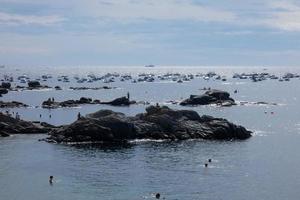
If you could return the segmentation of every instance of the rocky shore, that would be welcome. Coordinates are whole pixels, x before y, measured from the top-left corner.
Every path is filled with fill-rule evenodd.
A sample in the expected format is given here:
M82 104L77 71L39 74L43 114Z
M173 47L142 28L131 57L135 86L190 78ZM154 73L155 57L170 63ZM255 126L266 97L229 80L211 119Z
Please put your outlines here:
M251 132L247 130L243 127L232 123L224 119L205 115L199 116L197 112L190 110L173 110L165 106L161 107L157 106L150 106L146 108L146 113L140 113L133 117L126 116L122 113L116 112L109 110L103 110L90 114L85 117L82 117L73 123L51 131L47 140L49 142L61 143L76 142L115 142L126 141L134 139L159 139L174 140L197 139L223 140L238 139L246 139L251 137Z
M50 131L53 127L51 129L49 126L45 126L42 124L37 124L19 119L14 118L9 115L1 113L0 114L0 136L5 137L10 135L11 134L35 134L46 133Z

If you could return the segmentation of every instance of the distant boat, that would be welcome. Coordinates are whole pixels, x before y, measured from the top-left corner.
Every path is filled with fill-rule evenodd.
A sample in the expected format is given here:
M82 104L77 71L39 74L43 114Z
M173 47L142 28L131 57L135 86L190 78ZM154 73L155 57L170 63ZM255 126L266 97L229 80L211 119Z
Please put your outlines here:
M149 65L145 65L145 67L155 67L155 65L151 65L153 64Z

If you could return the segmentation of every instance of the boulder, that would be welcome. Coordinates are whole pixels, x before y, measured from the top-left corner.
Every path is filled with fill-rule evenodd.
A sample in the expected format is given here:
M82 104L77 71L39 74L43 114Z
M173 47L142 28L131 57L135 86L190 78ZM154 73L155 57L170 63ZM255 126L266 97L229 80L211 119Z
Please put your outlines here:
M11 88L11 83L7 82L2 82L1 85L2 88L9 89Z
M184 106L189 105L199 105L218 104L224 106L228 106L235 105L235 103L234 99L231 98L229 93L224 91L218 90L209 90L204 93L205 94L199 95L190 95L190 98L186 99L179 104Z
M32 88L36 88L41 87L40 82L38 81L29 81L28 83L28 87Z
M79 99L80 100L76 102L79 104L88 104L92 103L92 99L90 98L82 97Z
M55 86L55 90L61 90L63 89L59 86Z
M0 95L5 94L9 93L7 92L9 91L5 88L0 88Z
M165 106L161 107L157 106L151 106L146 109L146 113L140 113L133 117L126 116L122 113L116 112L109 110L101 110L97 112L86 115L86 117L82 117L73 123L53 130L49 134L48 141L61 143L68 142L122 142L134 139L163 139L174 140L197 139L213 139L217 140L246 139L251 137L251 132L247 130L243 127L232 123L224 119L205 115L199 116L197 112L190 110L174 110Z

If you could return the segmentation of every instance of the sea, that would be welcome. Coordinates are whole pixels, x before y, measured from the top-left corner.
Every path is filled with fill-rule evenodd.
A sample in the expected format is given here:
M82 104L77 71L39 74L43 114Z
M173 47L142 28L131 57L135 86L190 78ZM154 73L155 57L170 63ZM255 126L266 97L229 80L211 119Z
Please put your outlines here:
M224 66L157 66L153 67L135 66L61 66L17 67L7 66L0 69L0 80L7 76L15 77L12 86L25 85L16 78L23 75L31 80L39 79L42 85L55 86L59 85L63 90L48 89L11 91L0 97L0 101L20 101L30 106L25 108L0 109L1 112L17 113L25 120L46 122L55 125L65 125L75 121L79 112L83 115L103 109L110 109L132 116L145 111L146 107L158 103L174 109L188 109L197 111L201 115L209 115L223 118L245 127L253 132L253 137L246 140L215 141L209 140L166 141L160 140L133 140L126 144L115 145L103 144L51 144L39 140L48 136L41 134L29 135L23 134L0 138L0 200L99 200L128 200L155 199L155 194L160 192L160 199L185 200L207 199L212 200L242 200L265 199L279 200L288 199L299 199L300 195L300 78L294 78L284 81L270 79L254 82L249 79L232 78L235 73L269 73L280 77L287 73L300 74L300 67L278 67L242 66L238 67ZM42 102L50 98L60 101L85 97L109 101L125 95L129 92L131 99L148 103L119 107L107 105L81 105L77 107L69 108L45 109L41 107ZM223 107L214 105L200 106L181 106L172 102L179 102L193 94L204 94L203 88L219 89L229 92L236 102L237 106ZM90 75L100 77L108 73L116 75L113 82L96 81L79 83L75 80L86 78ZM180 83L171 79L160 80L156 77L177 74L194 74L194 79ZM132 82L142 74L154 75L154 82ZM70 87L83 87L91 87L109 86L114 89L84 90L71 90ZM207 79L203 78L208 72L214 72L227 80ZM133 79L123 81L115 74L133 76ZM57 81L62 76L69 76L69 82ZM48 182L50 175L54 176L53 185ZM41 75L52 77L43 81ZM261 105L256 102L266 102ZM210 164L207 159L213 159ZM203 166L208 162L208 167Z

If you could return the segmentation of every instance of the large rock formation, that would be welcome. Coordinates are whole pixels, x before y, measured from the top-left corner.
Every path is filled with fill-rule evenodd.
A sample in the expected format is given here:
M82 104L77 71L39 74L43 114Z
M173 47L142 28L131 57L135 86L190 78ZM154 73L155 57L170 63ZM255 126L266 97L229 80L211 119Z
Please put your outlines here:
M0 136L9 136L9 134L27 134L42 133L46 133L50 131L50 128L45 127L29 122L11 117L11 116L6 114L0 113Z
M139 114L134 117L127 117L122 113L114 112L110 110L103 110L90 114L85 117L82 117L73 123L52 131L50 132L50 136L46 141L59 143L66 142L112 142L125 141L133 139L168 139L172 140L197 139L197 138L222 140L235 139L246 139L251 136L251 132L242 127L229 122L225 119L208 116L199 116L197 112L190 110L173 110L167 107L157 107L151 106L145 109L148 112Z
M186 99L179 104L184 106L187 105L199 105L218 104L224 106L228 106L235 105L235 103L234 99L231 98L229 93L224 91L218 90L209 90L204 93L205 94L199 95L190 95L190 98Z

